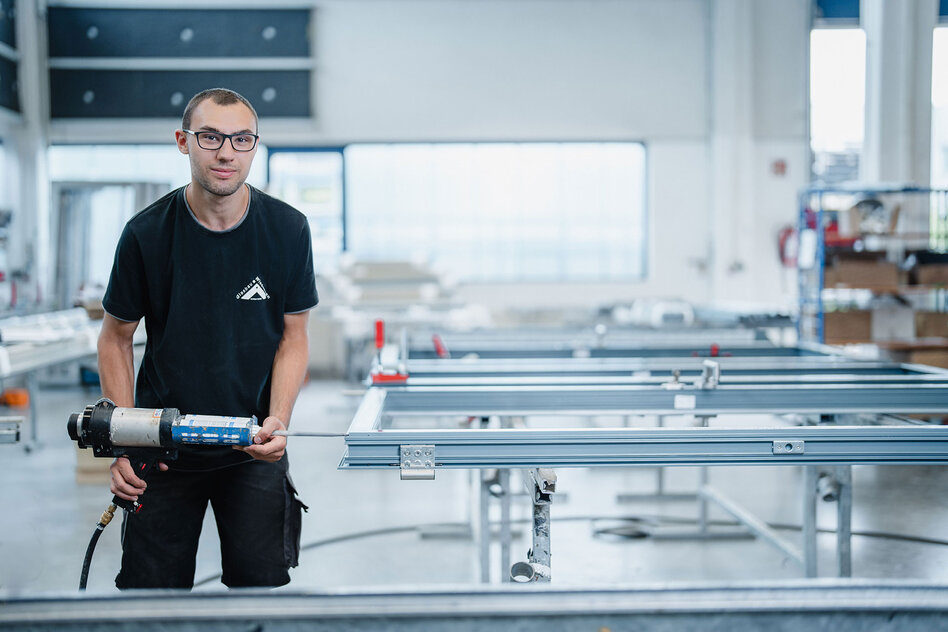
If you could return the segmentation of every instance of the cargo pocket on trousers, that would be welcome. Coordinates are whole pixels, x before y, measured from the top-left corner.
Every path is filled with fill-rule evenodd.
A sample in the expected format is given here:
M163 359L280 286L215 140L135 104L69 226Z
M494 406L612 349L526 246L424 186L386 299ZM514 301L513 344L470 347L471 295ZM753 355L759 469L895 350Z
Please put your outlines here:
M301 543L301 535L302 513L309 509L299 498L296 489L288 472L287 471L284 483L286 497L284 523L284 555L287 566L291 568L298 566Z

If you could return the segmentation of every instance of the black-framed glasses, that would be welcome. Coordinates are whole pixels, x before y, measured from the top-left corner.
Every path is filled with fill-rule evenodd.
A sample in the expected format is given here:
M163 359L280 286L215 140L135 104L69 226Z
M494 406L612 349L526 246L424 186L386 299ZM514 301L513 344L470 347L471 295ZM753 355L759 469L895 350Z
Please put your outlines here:
M203 131L196 132L191 130L184 129L182 131L195 137L199 147L206 150L217 150L221 148L225 140L229 139L234 150L240 152L247 152L253 150L259 137L255 134L246 133L230 134L225 134L217 132Z

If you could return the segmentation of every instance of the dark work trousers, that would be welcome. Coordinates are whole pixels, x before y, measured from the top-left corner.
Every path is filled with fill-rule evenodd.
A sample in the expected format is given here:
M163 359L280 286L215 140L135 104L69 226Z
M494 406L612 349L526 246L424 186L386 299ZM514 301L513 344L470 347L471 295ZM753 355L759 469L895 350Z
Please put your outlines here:
M147 489L141 497L142 508L135 514L125 513L122 528L122 567L116 579L117 588L193 588L199 538L208 502L212 506L220 538L222 565L222 583L230 587L271 587L285 585L290 581L288 569L298 564L302 504L297 498L288 473L288 462L285 455L279 462L269 463L257 460L205 472L152 471L147 480Z

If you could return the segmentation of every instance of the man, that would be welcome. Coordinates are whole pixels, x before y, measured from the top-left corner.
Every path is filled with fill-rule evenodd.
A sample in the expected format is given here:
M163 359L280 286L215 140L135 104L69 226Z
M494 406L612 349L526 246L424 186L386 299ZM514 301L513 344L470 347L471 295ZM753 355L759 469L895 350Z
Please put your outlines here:
M286 427L308 366L307 312L317 304L310 233L306 218L293 208L244 183L256 151L258 122L255 110L245 98L229 90L212 88L194 96L185 109L181 128L175 134L178 149L190 159L191 183L161 198L128 221L117 248L109 285L103 301L106 313L98 343L99 365L103 394L121 407L176 408L186 413L256 417L264 421L253 446L242 448L181 447L178 460L162 465L143 482L132 470L127 458L117 458L111 467L113 494L132 501L142 495L140 513L124 515L122 568L115 581L118 588L192 588L197 547L207 503L212 505L221 541L222 582L229 586L278 586L289 582L288 568L297 566L301 504L288 477L285 437L271 434ZM144 317L148 343L133 391L132 337Z

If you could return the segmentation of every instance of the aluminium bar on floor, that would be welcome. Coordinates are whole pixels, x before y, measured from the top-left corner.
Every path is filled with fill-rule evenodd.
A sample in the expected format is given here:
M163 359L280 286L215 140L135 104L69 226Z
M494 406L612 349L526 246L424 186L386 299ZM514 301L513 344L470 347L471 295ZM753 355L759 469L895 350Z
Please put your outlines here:
M281 631L300 630L400 631L431 630L481 632L515 629L527 632L555 632L582 629L618 629L655 630L705 629L726 630L763 629L778 632L804 629L813 632L869 630L932 630L948 628L948 584L913 580L870 580L771 581L724 584L656 584L588 589L562 588L546 585L381 589L336 589L329 591L268 591L249 589L237 592L142 591L111 595L0 596L0 629L26 629L41 632L73 631L97 626L118 632L160 629L175 632L217 632L239 628Z

